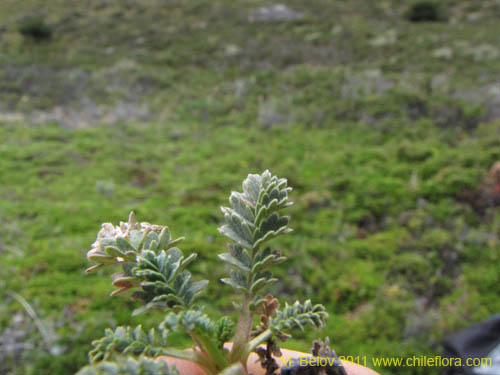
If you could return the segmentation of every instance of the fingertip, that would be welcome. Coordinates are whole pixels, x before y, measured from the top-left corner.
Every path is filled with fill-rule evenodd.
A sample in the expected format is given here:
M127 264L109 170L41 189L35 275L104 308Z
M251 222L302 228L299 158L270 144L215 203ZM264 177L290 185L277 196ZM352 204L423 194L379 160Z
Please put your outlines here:
M371 369L361 365L351 362L343 360L342 361L343 365L348 375L379 375L377 372Z

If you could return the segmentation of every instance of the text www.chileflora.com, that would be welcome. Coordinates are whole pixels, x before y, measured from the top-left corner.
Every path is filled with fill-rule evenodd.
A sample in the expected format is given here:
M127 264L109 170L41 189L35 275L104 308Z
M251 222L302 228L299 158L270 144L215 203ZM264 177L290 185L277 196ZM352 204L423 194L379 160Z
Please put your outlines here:
M354 364L366 366L371 363L376 367L449 367L447 366L464 367L492 366L492 358L469 358L465 359L459 358L435 356L431 357L424 356L400 357L378 357L356 356L338 356L341 361L340 365L347 366ZM333 366L336 358L316 357L301 357L298 364L305 367L316 366ZM281 366L291 366L291 358L286 359L282 358L281 362Z

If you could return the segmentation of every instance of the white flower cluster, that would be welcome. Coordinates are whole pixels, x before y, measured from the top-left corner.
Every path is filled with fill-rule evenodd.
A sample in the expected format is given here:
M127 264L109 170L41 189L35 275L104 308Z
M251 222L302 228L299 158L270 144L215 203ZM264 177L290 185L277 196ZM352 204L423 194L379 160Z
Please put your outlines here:
M101 228L97 235L96 241L91 246L91 250L87 253L87 258L97 253L103 253L100 249L100 242L104 239L115 239L118 237L122 237L128 239L130 238L130 232L137 229L142 234L152 231L159 233L163 230L164 226L153 224L146 222L137 223L133 212L131 211L128 222L122 222L117 226L115 226L111 223L105 223L101 224Z

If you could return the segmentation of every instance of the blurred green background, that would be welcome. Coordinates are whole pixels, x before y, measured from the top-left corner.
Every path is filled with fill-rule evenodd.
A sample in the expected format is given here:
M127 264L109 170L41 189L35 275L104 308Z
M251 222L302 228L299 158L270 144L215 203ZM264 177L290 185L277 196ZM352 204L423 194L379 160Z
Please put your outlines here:
M215 256L224 251L225 239L216 231L223 219L219 209L247 175L269 169L293 185L291 215L294 232L272 244L290 259L278 273L282 280L271 290L282 302L310 298L325 305L331 316L324 331L296 335L287 346L308 351L311 338L328 336L340 355L415 356L440 354L443 337L500 311L500 209L488 171L500 156L500 1L445 0L415 8L414 2L394 0L289 0L283 3L260 0L149 0L50 0L2 0L0 14L0 374L71 374L86 363L91 340L101 337L105 327L123 324L155 326L162 314L152 313L132 318L133 302L121 297L110 298L109 272L84 277L85 256L102 222L119 223L134 209L139 220L168 225L174 236L186 236L182 250L200 254L194 268L195 278L212 280L204 300L213 315L232 314L232 289L217 281L227 273ZM383 374L440 374L441 368L376 368ZM179 336L173 339L181 346L188 342Z

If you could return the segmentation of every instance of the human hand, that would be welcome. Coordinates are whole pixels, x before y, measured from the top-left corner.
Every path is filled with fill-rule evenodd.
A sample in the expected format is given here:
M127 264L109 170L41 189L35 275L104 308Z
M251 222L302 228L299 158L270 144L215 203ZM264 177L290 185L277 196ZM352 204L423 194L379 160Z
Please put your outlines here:
M162 356L158 358L165 361L170 365L175 365L181 375L206 375L205 372L194 363L190 361L166 356ZM373 370L358 364L346 361L342 361L343 364L348 375L378 375L378 373ZM248 363L248 371L255 375L264 375L265 371L257 361L258 357L255 353L252 353L249 358ZM287 362L289 358L295 358L308 355L308 354L296 351L284 349L281 349L283 356L275 359L279 364ZM225 345L229 350L231 347L231 343Z

